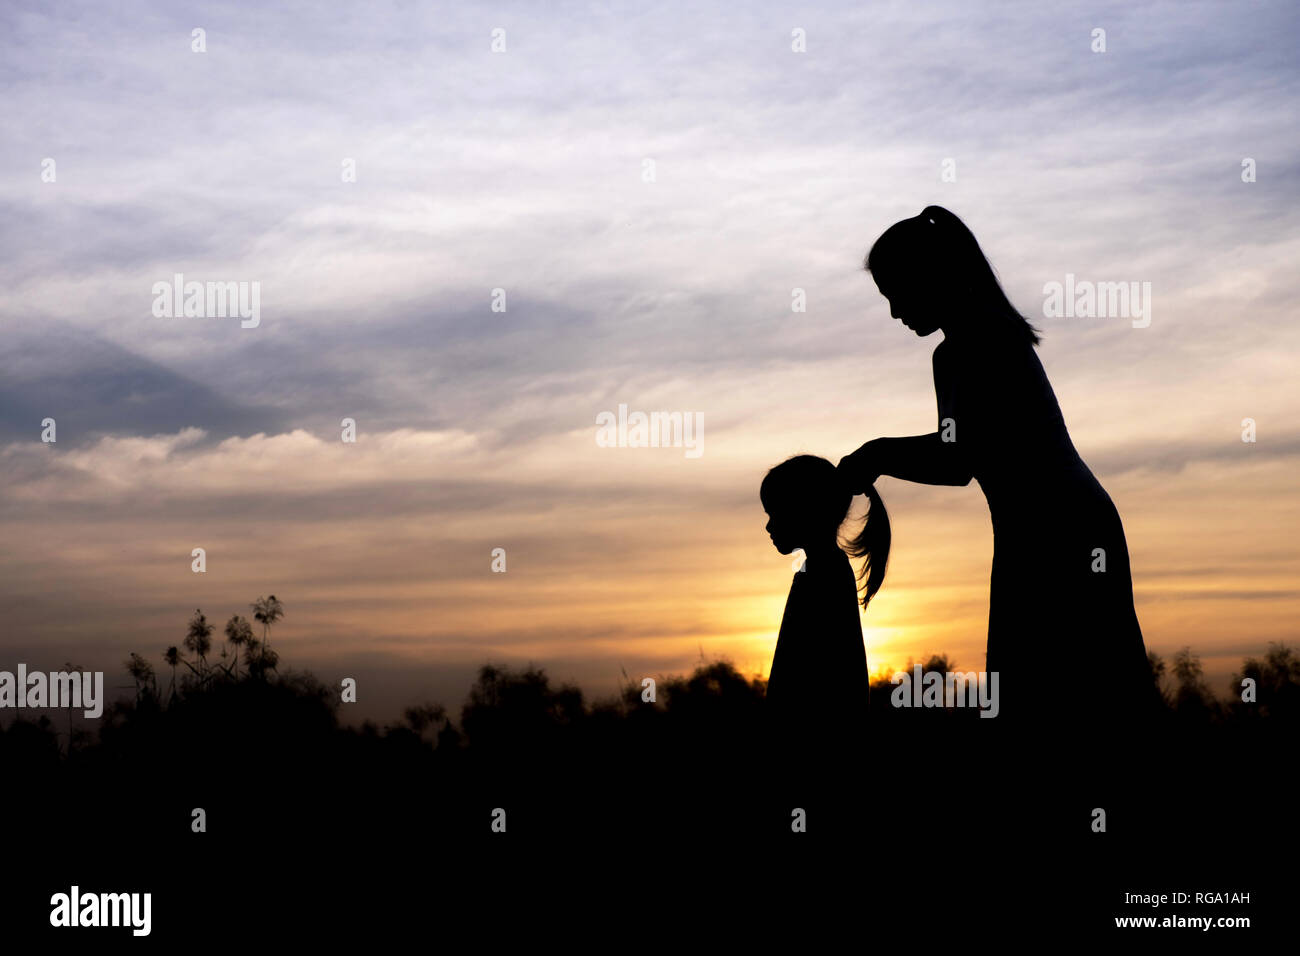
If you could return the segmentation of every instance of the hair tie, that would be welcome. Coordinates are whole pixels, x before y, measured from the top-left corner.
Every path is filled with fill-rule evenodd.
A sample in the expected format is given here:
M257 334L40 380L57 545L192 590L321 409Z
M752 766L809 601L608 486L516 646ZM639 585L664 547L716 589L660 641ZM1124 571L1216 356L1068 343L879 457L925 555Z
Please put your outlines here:
M927 220L929 224L937 225L936 214L940 213L938 207L932 205L925 207L920 215Z

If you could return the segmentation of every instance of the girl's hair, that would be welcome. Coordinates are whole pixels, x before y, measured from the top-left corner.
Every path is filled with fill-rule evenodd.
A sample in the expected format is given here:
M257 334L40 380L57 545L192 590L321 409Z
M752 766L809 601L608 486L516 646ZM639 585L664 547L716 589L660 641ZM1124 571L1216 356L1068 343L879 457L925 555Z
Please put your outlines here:
M760 496L768 510L795 509L803 511L810 521L833 534L839 530L851 506L853 494L833 464L825 458L799 454L769 469L762 482ZM859 532L840 545L850 557L865 559L857 577L862 607L866 607L883 582L887 565L892 536L888 514L878 493L873 486L868 492L869 510Z
M907 284L949 279L957 286L969 288L973 296L972 304L977 314L994 320L988 331L1010 332L1014 337L1038 345L1040 334L1010 301L971 231L957 216L945 208L931 205L925 208L919 216L897 222L884 232L873 245L864 262L865 269L882 278Z

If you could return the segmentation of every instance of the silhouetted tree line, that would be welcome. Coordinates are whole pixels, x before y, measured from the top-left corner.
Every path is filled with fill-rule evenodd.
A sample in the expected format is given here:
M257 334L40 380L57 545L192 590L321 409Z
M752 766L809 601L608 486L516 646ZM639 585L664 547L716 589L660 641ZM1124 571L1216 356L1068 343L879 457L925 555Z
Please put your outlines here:
M1300 657L1295 650L1279 642L1272 642L1263 658L1248 657L1225 685L1226 696L1217 696L1205 680L1202 662L1188 646L1178 651L1168 663L1156 652L1147 652L1151 678L1159 694L1165 725L1187 727L1232 725L1276 718L1278 722L1294 722L1300 714ZM884 718L894 711L889 698L895 687L887 674L871 681L871 703L874 716ZM964 670L946 655L934 653L921 664L923 673L936 672L943 675ZM970 708L948 707L917 712L949 717L976 716L978 712ZM1098 675L1098 694L1093 704L1101 707L1105 700L1104 675ZM1245 679L1254 680L1252 699L1246 700ZM911 674L915 663L909 658L904 671Z
M742 676L727 660L701 661L690 675L661 677L651 702L641 684L627 680L619 695L591 701L574 685L553 682L543 669L483 665L457 716L435 702L412 705L396 723L348 726L339 721L340 692L305 672L282 671L269 632L285 613L273 595L252 605L261 635L239 614L225 623L224 644L214 656L214 626L197 610L181 643L164 650L165 688L150 661L133 652L125 663L133 694L108 705L95 733L78 729L62 748L53 721L17 718L0 732L0 761L8 779L30 781L33 807L85 808L70 795L96 793L95 812L109 819L124 812L161 832L185 832L191 807L204 807L210 817L250 838L325 825L394 826L414 818L433 828L504 805L524 820L557 811L618 817L634 806L640 819L671 827L690 823L704 799L717 808L742 804L778 776L766 750L763 679ZM1274 643L1262 659L1248 658L1232 679L1229 698L1214 696L1191 649L1178 652L1169 664L1152 653L1151 674L1163 703L1161 737L1134 746L1185 741L1190 749L1210 737L1227 742L1291 739L1300 710L1300 659L1291 648ZM941 757L980 747L977 709L898 710L889 705L893 685L882 677L872 684L872 718L865 752L845 757L880 776L898 753ZM954 672L957 664L943 654L924 661L923 671ZM1063 706L1104 706L1104 675L1099 675L1098 700L1063 702ZM1243 678L1256 682L1256 703L1241 700ZM853 791L845 801L868 799Z

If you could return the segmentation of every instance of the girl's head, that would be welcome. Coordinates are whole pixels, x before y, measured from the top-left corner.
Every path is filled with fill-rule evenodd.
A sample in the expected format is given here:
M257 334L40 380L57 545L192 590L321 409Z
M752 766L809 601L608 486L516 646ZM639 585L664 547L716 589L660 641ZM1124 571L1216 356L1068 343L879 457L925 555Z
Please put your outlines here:
M947 330L961 323L962 330L983 334L1006 333L1036 345L1040 341L1036 330L1011 304L973 234L957 216L941 206L927 206L919 216L897 222L876 239L863 265L872 274L882 295L890 301L891 315L920 336L930 335L942 325Z
M769 517L766 529L779 553L789 554L797 548L811 552L838 545L838 532L850 508L853 496L831 461L816 456L800 455L791 458L772 468L763 479L760 490L760 500ZM868 494L869 510L862 528L842 546L849 556L866 559L858 578L864 608L881 585L887 563L891 537L888 514L873 487Z

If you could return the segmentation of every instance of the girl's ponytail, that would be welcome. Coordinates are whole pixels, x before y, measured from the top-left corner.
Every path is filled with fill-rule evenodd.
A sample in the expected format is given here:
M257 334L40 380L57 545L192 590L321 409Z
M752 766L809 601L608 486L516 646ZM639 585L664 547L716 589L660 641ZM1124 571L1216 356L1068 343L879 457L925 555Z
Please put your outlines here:
M892 536L888 514L876 489L872 485L867 492L869 510L861 531L846 543L845 551L850 557L866 559L858 575L862 608L866 607L883 582L887 566Z

